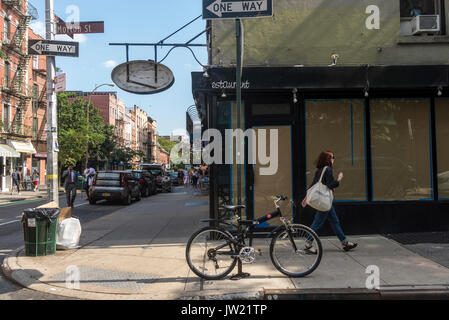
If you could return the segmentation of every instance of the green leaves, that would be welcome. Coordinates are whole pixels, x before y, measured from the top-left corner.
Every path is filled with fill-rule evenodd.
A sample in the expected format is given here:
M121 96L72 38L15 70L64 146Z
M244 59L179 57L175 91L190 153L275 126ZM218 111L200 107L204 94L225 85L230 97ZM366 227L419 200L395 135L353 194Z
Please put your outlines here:
M59 149L59 161L62 165L75 164L85 159L87 145L89 148L89 153L96 153L105 141L107 136L107 131L104 125L103 119L99 114L99 110L90 105L89 110L89 120L87 123L87 113L88 101L82 98L79 98L69 103L69 98L74 95L67 93L59 93L57 97L58 101L58 131Z

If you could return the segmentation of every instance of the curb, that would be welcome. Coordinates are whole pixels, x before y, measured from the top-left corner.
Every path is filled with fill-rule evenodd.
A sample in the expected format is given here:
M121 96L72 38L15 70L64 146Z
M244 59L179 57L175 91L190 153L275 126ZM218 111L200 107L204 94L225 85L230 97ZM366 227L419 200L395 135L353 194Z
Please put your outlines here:
M255 292L244 292L233 290L211 291L198 291L184 292L177 294L151 294L145 293L128 294L104 293L57 287L38 280L34 278L24 271L17 262L19 254L24 250L23 246L12 252L5 258L1 267L5 277L9 280L22 287L39 292L67 297L69 298L91 300L185 300L189 301L204 300L260 300L264 297L263 288L259 291Z
M4 260L1 268L6 278L22 287L35 291L77 299L92 300L173 300L180 299L182 295L158 294L128 294L106 293L79 290L53 286L34 278L24 271L17 262L20 252L24 250L23 245L9 254Z

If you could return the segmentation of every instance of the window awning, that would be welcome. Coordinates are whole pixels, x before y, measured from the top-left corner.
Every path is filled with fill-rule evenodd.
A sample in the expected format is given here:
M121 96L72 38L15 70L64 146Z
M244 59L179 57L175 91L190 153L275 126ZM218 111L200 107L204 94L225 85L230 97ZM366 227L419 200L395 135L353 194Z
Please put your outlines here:
M20 157L20 153L16 151L11 147L7 145L4 144L0 144L0 157L5 157L16 158Z
M29 153L34 154L37 152L36 151L31 142L25 141L12 140L8 140L8 145L13 148L14 148L15 151L22 153Z

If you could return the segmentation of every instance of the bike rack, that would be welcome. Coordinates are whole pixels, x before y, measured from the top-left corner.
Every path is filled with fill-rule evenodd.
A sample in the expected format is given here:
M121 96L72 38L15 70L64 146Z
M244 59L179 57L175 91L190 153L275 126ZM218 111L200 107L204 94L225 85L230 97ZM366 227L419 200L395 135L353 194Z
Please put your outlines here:
M242 262L240 258L238 258L238 273L230 277L230 280L234 280L234 281L243 279L249 277L250 277L250 273L243 272L242 266L243 266ZM241 210L239 207L238 212L233 212L236 214L241 218Z
M238 264L238 273L230 277L231 280L240 280L249 277L250 275L249 273L243 272L242 267L242 263L239 257Z

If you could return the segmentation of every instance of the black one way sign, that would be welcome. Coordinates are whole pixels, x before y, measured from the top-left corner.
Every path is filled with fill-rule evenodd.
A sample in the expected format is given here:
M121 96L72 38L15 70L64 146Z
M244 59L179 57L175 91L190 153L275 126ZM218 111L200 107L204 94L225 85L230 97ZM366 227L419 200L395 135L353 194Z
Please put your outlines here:
M77 42L60 41L50 40L45 40L29 39L28 42L28 54L33 55L59 56L75 57L79 57L79 43Z
M273 15L273 0L247 0L249 1L241 0L203 0L203 19L225 19L248 18L268 17Z

